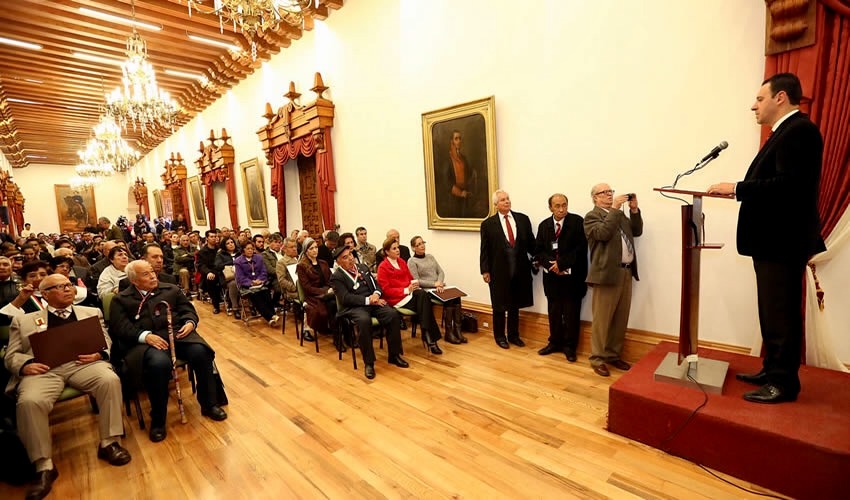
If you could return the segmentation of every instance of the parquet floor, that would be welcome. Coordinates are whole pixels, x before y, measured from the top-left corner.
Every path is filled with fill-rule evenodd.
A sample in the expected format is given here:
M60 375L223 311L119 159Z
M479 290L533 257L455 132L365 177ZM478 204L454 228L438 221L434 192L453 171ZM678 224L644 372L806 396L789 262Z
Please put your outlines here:
M386 364L386 351L378 351L377 379L366 381L360 361L355 373L348 352L340 362L329 338L321 338L319 355L312 345L298 346L290 318L285 335L255 320L249 328L225 315L212 316L209 304L199 305L200 332L217 351L217 360L230 400L227 421L216 423L202 417L184 374L181 380L190 423L181 426L174 401L169 408L168 439L153 445L133 417L124 417L127 434L124 443L134 457L128 466L114 468L96 459L97 426L84 398L58 405L53 412L54 459L60 474L50 498L134 499L385 498L711 498L756 498L718 480L695 465L605 431L608 388L619 373L606 380L592 373L585 354L573 365L560 356L538 357L539 342L529 341L526 348L499 349L488 334L469 334L469 345L443 345L444 356L430 356L408 330L403 332L405 355L412 367L405 370ZM22 498L25 488L0 484L0 498ZM750 489L750 484L731 479Z

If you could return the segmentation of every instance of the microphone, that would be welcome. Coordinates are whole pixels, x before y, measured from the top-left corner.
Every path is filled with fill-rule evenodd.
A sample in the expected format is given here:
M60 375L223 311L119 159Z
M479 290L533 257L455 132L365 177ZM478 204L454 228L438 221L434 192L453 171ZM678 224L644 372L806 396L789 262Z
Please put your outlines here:
M710 159L715 159L719 156L720 152L728 147L728 141L722 141L716 146L712 149L710 153L701 159L699 163L703 163Z

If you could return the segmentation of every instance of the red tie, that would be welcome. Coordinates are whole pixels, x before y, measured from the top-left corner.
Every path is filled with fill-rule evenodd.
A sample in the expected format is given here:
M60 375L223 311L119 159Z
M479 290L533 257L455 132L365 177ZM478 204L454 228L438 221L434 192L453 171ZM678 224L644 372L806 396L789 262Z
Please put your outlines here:
M504 217L506 224L508 236L509 243L512 248L515 244L515 239L514 235L509 219L509 215L506 214Z
M555 237L556 241L558 239L561 232L561 226L560 222L556 222L556 230Z

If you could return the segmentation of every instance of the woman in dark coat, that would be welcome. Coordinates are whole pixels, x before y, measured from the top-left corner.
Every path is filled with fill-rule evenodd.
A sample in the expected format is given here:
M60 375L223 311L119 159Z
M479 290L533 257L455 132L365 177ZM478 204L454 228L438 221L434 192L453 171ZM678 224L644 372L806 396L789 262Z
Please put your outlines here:
M308 237L304 242L304 250L296 268L296 273L298 277L298 281L304 292L306 302L307 324L318 333L330 333L336 329L336 303L333 290L330 286L330 270L326 262L318 259L318 246L316 241Z

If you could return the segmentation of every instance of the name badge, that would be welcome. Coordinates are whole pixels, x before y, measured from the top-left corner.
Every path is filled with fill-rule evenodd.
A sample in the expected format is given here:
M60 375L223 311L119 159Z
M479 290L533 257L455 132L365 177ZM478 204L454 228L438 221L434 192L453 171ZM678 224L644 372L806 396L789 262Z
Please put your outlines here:
M558 243L557 241L552 243L552 250L558 250Z

